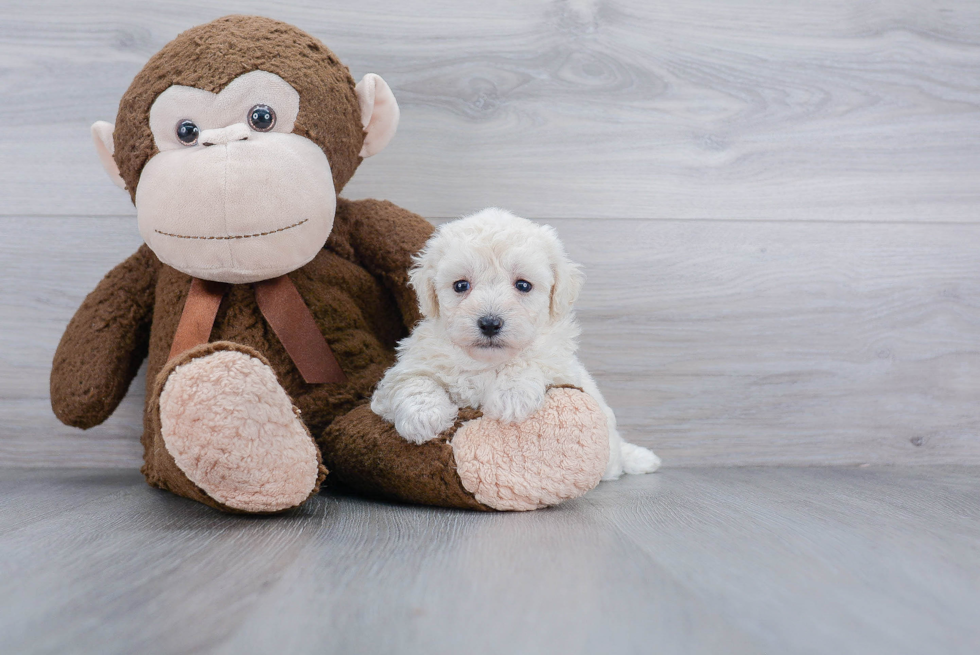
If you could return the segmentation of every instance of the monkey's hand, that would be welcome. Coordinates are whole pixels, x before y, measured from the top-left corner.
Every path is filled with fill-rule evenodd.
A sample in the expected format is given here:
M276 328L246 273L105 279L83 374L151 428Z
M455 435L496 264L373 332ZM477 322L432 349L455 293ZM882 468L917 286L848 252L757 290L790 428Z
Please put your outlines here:
M147 246L143 244L136 253L114 268L85 299L68 325L55 354L50 381L51 402L55 415L66 424L85 429L98 425L107 419L119 404L147 354L157 272L159 263Z

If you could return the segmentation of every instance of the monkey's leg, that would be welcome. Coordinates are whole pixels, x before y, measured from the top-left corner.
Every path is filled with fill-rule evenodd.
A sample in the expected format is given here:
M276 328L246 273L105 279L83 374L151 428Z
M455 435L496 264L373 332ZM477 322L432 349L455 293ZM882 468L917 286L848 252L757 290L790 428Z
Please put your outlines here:
M267 361L254 350L228 341L200 345L171 360L158 375L147 410L151 437L146 449L143 471L150 484L226 511L261 513L275 512L298 506L316 493L326 474L313 439Z
M533 510L580 496L598 484L610 456L606 418L594 399L577 389L557 388L549 390L544 408L520 424L505 424L486 418L472 410L462 410L457 425L433 440L417 446L398 435L394 428L363 405L333 422L319 440L324 460L331 470L331 479L360 492L415 503L482 510Z

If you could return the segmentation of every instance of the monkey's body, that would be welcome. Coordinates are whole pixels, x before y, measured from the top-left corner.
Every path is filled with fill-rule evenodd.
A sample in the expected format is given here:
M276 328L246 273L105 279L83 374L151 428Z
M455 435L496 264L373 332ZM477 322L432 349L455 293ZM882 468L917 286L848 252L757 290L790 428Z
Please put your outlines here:
M320 436L333 421L363 403L394 358L394 345L419 317L404 276L412 254L421 248L433 228L426 220L390 204L376 201L339 202L331 238L312 262L289 274L349 380L341 384L307 384L258 309L252 284L232 285L223 299L211 332L211 341L239 345L246 352L260 353L269 363L312 435ZM104 279L69 324L54 363L52 398L57 415L66 423L87 426L101 423L111 414L122 395L108 390L119 386L118 371L124 369L134 375L135 364L147 358L147 411L143 438L145 473L151 484L182 493L188 485L181 479L174 480L172 458L161 444L160 428L152 418L161 386L156 383L169 355L192 278L164 264L145 245ZM204 494L198 499L228 509ZM94 338L107 347L94 350L90 346ZM79 384L93 393L76 394ZM126 339L125 335L144 335L137 339ZM93 333L91 325L105 325ZM388 280L394 291L387 289L384 280ZM398 295L405 312L399 309Z
M604 418L592 399L576 390L552 390L545 408L525 424L504 426L464 411L458 424L440 438L420 446L408 443L366 406L372 390L394 359L394 346L420 318L416 297L408 285L408 269L433 229L423 218L383 201L337 201L325 245L287 274L347 378L343 382L308 384L257 304L251 282L264 280L253 251L237 249L268 238L262 235L169 237L187 240L196 250L166 241L169 225L148 223L173 214L185 222L180 229L216 230L213 211L187 222L188 210L179 196L174 205L139 213L141 231L167 246L154 253L147 244L108 274L72 318L55 356L51 384L53 410L64 423L87 428L103 422L117 406L144 359L148 359L143 471L149 483L224 510L266 513L295 507L317 492L329 468L332 479L362 491L414 502L482 509L528 509L582 494L597 483L602 470L585 467L603 447ZM361 159L382 147L395 128L376 124L392 112L386 84L357 95L347 71L322 44L289 25L252 17L229 17L187 32L154 56L121 102L114 148L100 154L111 175L116 174L135 199L144 166L163 149L169 158L225 152L247 164L256 161L241 126L202 125L215 141L207 152L165 143L166 134L151 132L153 99L172 87L193 99L196 87L216 93L252 70L269 70L293 85L302 97L318 69L332 91L312 94L330 106L300 104L292 132L251 135L260 153L283 144L288 155L300 133L323 148L325 173L339 192ZM190 306L192 276L165 262L188 252L205 254L191 267L200 278L211 255L225 262L217 281L231 283L211 326L209 342L176 354L170 351L183 316ZM323 214L322 207L309 208L302 197L285 196L272 203L283 215L263 216L278 240L261 257L292 247L301 256L309 238L286 231L296 217ZM236 53L216 78L190 71L196 58L214 57L213 49ZM542 473L535 461L554 461L556 449L568 468ZM169 86L165 70L180 63L182 82L195 88ZM221 229L231 232L236 216L227 201ZM351 126L360 102L364 128L360 141ZM248 184L266 184L275 195L275 179L245 179ZM300 53L299 62L283 62L281 52ZM524 488L526 471L543 488ZM232 127L245 143L227 143ZM159 187L170 173L164 170L152 180ZM247 52L258 52L258 61L242 61ZM523 452L513 456L515 438Z
M393 361L393 348L418 318L406 285L390 281L402 299L406 314L401 313L396 297L382 281L393 277L392 272L372 267L380 259L404 270L409 266L411 255L424 243L432 228L423 218L390 204L376 201L349 202L341 200L330 239L312 262L289 274L349 380L340 384L306 384L287 352L258 309L251 284L231 285L215 319L210 342L225 341L245 346L262 354L274 370L281 385L296 404L312 434L318 435L335 419L361 403ZM165 366L192 277L159 263L148 355L147 380L153 381ZM354 221L362 224L355 238L351 238ZM377 236L387 231L387 238L382 241ZM364 227L365 220L372 223L370 231ZM380 258L382 247L388 251Z

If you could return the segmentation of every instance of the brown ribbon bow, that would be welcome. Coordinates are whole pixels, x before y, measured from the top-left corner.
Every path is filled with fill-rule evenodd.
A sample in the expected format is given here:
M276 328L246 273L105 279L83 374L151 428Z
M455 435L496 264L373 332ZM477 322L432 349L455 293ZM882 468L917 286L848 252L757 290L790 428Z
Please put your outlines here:
M261 312L281 342L307 384L347 382L347 378L319 329L310 311L290 278L286 274L275 278L253 283L256 299ZM230 285L226 283L214 282L193 278L175 335L169 357L173 357L199 344L207 343L221 302Z

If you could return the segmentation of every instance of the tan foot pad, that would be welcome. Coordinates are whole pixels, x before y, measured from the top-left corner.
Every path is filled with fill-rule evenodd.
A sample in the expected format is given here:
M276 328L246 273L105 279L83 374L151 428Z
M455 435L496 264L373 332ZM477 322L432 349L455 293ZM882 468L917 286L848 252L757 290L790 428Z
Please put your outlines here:
M252 512L272 512L296 506L306 500L317 484L318 462L316 446L271 368L256 358L238 351L222 350L190 361L175 368L168 378L160 397L161 433L166 447L178 466L190 480L217 501L232 508Z
M498 510L534 510L580 496L596 486L604 473L609 455L608 434L606 420L597 402L582 391L566 388L557 388L549 391L545 406L529 419L519 424L508 424L483 417L465 423L453 437L452 446L459 476L463 485L479 502Z

